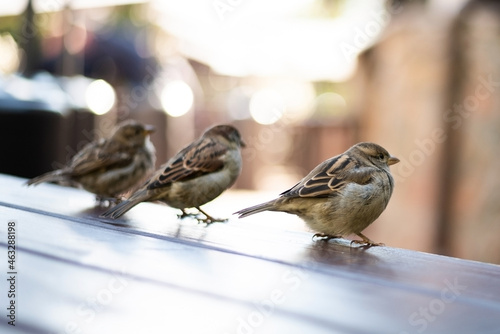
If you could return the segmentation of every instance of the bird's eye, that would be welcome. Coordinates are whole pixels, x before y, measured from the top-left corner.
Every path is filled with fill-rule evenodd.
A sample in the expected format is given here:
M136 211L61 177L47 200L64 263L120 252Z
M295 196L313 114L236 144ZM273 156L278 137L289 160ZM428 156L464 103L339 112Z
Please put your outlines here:
M384 155L381 153L377 155L377 159L382 160L384 160Z

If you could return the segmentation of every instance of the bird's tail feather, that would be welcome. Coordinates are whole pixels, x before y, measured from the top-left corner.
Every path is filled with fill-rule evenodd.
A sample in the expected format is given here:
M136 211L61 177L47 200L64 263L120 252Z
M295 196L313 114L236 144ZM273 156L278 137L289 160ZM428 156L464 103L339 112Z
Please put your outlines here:
M273 205L275 201L276 200L274 200L267 202L263 203L243 209L233 213L240 216L237 218L243 218L253 214L265 211L274 211L274 207Z
M62 170L57 170L49 172L46 173L31 179L26 182L27 187L28 186L35 185L46 182L55 182L62 181L66 180L66 174L64 174Z
M109 209L100 215L101 217L108 218L117 219L133 207L139 203L140 202L135 202L127 200L124 200L115 206Z
M147 200L147 198L144 198L144 194L148 194L145 192L141 192L135 194L128 199L121 202L115 206L109 209L100 215L101 217L108 218L117 219L128 211L135 206L141 202Z

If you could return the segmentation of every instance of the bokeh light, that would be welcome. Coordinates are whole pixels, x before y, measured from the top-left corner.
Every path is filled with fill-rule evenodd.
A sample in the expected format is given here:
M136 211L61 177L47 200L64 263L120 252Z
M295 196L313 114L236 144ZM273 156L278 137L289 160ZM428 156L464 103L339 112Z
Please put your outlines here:
M14 73L18 68L20 60L20 55L15 41L11 34L5 33L0 35L0 53L2 56L2 60L0 63L0 74L7 74Z
M280 93L274 90L270 89L262 89L253 95L250 101L250 113L252 117L256 122L260 124L267 125L272 124L278 121L283 115L285 111L285 103L283 98Z
M85 94L85 98L88 108L94 113L98 115L102 115L110 111L113 106L114 106L116 98L115 92L112 86L103 80L99 79L94 81L90 83L86 90Z
M192 90L189 85L182 81L173 81L168 83L167 83L161 93L161 103L164 110L167 114L173 117L179 117L185 114L192 108L194 100L194 95Z
M343 96L337 93L333 92L328 92L320 94L316 99L315 102L315 116L318 118L327 118L333 116L344 116L347 112L347 105L346 101Z
M313 106L315 95L316 94L313 86L311 83L302 81L281 80L272 86L283 98L286 108L286 117L288 122L300 123L308 119L311 115L313 111Z
M235 120L241 120L246 119L251 117L249 109L250 95L252 95L246 91L250 89L245 89L245 87L238 87L231 90L227 95L226 108L231 118Z

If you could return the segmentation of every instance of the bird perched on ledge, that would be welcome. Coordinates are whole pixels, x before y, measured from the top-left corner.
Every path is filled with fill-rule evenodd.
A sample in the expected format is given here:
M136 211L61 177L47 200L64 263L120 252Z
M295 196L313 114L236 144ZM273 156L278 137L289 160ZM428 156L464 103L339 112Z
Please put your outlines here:
M98 202L102 204L106 201L116 200L118 196L132 190L153 170L156 158L154 146L149 139L149 135L154 131L154 127L142 124L134 120L128 120L118 125L109 138L97 140L89 143L73 157L66 167L36 177L28 181L27 185L35 185L45 182L54 182L76 184L95 194Z
M360 233L376 219L377 219L386 207L392 194L394 186L394 181L388 166L398 163L399 159L390 155L384 148L374 143L362 142L351 147L346 152L322 162L297 184L283 193L276 199L235 212L241 218L263 211L280 211L296 215L303 219L310 228L318 233L313 236L327 239L336 238L352 234L358 235L362 240L353 240L352 242L371 246L384 244L374 242Z
M180 151L158 170L143 187L138 190L127 200L105 212L100 216L116 219L136 205L145 201L159 201L182 210L181 218L191 215L184 210L188 208L195 208L207 218L197 220L201 222L210 223L224 220L213 218L202 210L200 206L214 199L233 184L241 172L242 164L240 149L245 146L237 129L229 125L219 125L206 130L201 137Z

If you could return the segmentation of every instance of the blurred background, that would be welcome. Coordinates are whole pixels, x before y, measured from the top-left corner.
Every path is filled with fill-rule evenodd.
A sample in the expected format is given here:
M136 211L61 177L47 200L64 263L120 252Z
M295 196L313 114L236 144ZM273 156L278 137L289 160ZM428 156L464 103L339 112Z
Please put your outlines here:
M363 0L182 0L98 0L19 0L0 3L0 172L29 178L60 167L90 140L109 135L116 123L130 117L158 127L153 137L159 165L214 123L231 123L240 129L248 146L244 151L244 171L233 189L261 191L265 201L293 185L317 164L362 140L381 144L402 161L391 168L396 180L396 189L386 211L365 233L372 239L393 246L500 264L500 159L497 155L500 133L500 2L491 0L415 0L409 1Z

